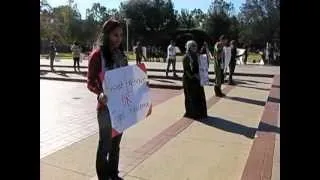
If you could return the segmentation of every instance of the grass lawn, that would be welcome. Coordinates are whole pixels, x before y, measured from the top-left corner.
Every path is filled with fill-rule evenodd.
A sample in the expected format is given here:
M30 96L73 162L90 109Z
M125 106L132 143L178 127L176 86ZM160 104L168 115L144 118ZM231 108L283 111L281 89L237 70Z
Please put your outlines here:
M260 62L261 56L260 54L256 53L249 52L248 55L247 62L251 62L251 63L255 60L256 63Z

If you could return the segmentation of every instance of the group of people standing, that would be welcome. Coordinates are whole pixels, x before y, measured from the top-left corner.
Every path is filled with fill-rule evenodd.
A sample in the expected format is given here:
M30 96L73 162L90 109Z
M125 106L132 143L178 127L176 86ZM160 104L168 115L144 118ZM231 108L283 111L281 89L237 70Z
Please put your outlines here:
M216 75L214 89L215 95L218 97L223 97L226 95L222 93L221 86L225 81L225 65L226 61L229 69L229 84L234 86L234 82L232 77L235 69L236 63L236 58L237 58L243 55L237 55L237 46L235 40L228 42L228 40L223 34L219 39L219 41L215 43L213 55L211 53L206 42L203 45L199 53L197 43L193 40L189 40L186 44L186 54L183 59L183 84L185 99L185 117L196 119L203 119L207 117L207 111L206 100L203 86L200 84L199 69L199 55L204 53L207 57L208 66L211 59L214 61L214 70ZM227 57L228 52L231 56ZM230 58L228 60L225 58Z
M104 80L104 73L108 70L124 67L128 65L128 60L124 52L122 44L123 36L123 31L121 23L114 19L110 19L102 25L100 44L91 54L89 58L87 84L88 89L96 95L97 99L97 119L99 127L99 142L97 150L96 163L96 171L99 180L122 180L118 175L119 171L118 169L119 161L120 144L122 137L121 133L112 138L112 127L110 117L109 109L107 105L108 99L108 95L104 93L102 83ZM207 117L207 107L204 89L200 82L199 69L199 54L207 54L208 66L211 59L214 61L214 67L216 75L216 79L214 89L216 96L223 97L224 95L221 90L221 86L224 82L224 68L225 56L224 50L229 41L222 35L219 40L215 45L213 55L209 52L208 44L204 43L199 53L197 43L193 40L186 42L186 53L183 59L183 83L185 99L185 116L194 119L202 119ZM175 41L171 41L167 49L167 58L168 64L166 74L168 76L169 66L173 65L173 75L177 76L175 67L176 63ZM231 56L229 66L230 70L229 83L233 85L232 75L235 68L237 55L236 52L236 41L230 41ZM139 42L136 49L137 64L141 63L142 58L146 59L143 54L142 48ZM76 56L78 51L75 43L73 49Z
M152 62L161 62L161 60L162 58L165 63L167 59L168 58L164 58L165 54L165 53L160 46L153 46L149 45L146 47L142 47L141 43L139 40L136 44L135 48L134 46L134 50L136 57L136 61L137 63L141 63L142 57L147 63L147 61ZM142 48L145 48L145 55L144 53L144 49Z
M74 63L73 68L74 66L74 71L77 71L77 68L80 73L80 62L81 52L82 50L80 44L76 41L75 40L71 47L72 56ZM49 50L50 68L53 73L54 71L54 62L56 58L57 53L57 49L55 45L54 41L50 41Z

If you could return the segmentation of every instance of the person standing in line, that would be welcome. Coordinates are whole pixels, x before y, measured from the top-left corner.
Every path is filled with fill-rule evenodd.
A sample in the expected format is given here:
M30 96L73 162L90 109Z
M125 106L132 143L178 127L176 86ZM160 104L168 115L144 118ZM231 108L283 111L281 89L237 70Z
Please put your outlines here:
M72 46L71 48L74 64L74 71L76 71L76 67L77 67L79 72L80 72L80 57L81 49L78 42L76 41L75 41Z
M161 56L161 48L159 45L157 48L156 58L156 62L160 62Z
M214 59L208 47L208 46L207 42L204 42L203 45L200 50L200 55L205 55L207 59L208 67L208 72L209 70L210 60ZM207 85L210 85L210 79L209 82L208 81Z
M155 60L156 48L153 44L151 50L151 61L154 62Z
M56 49L54 41L50 41L49 50L50 65L51 71L54 72L54 62L56 54Z
M186 54L183 59L183 68L184 72L183 77L183 84L185 99L185 112L184 116L192 119L199 120L207 118L207 108L205 94L204 89L201 85L200 83L199 68L199 54L197 50L197 43L193 40L189 40L186 44Z
M248 45L245 45L244 58L244 64L246 65L247 64L248 52L249 48Z
M137 44L135 51L136 55L136 64L141 64L142 58L143 57L146 62L146 57L144 56L142 47L140 41L138 41Z
M148 45L147 48L147 58L149 62L151 58L151 45Z
M201 46L200 54L206 54L206 55L208 59L208 67L209 69L210 59L213 59L213 57L209 50L207 42L204 42L202 48Z
M129 65L122 46L123 34L122 26L120 22L113 19L110 19L105 22L102 28L101 45L91 53L89 60L87 83L87 88L92 92L97 95L97 99L98 103L97 108L97 116L99 128L99 142L96 159L96 169L98 180L123 180L118 175L119 171L118 168L119 162L120 142L122 137L122 133L112 138L112 128L109 111L107 104L108 99L108 95L103 92L102 82L106 71L126 66Z
M174 77L178 77L176 73L176 52L175 43L172 39L170 42L170 44L167 49L167 58L168 62L166 72L166 76L168 76L169 69L172 63L173 75Z
M221 35L218 42L217 41L214 47L214 62L215 78L215 83L214 87L215 95L218 97L222 97L226 95L222 93L221 86L223 78L223 69L221 69L223 66L223 61L224 57L223 48L225 40L225 39L224 35Z
M223 75L223 79L222 84L224 84L227 71L228 68L229 71L229 76L230 74L230 70L229 66L231 59L231 49L230 44L227 40L224 44L224 59L223 63L224 61Z
M230 43L231 49L231 59L229 65L229 82L228 80L229 85L235 85L234 81L233 80L233 75L235 70L236 64L236 59L244 55L245 54L239 55L237 55L237 42L234 40L233 39Z

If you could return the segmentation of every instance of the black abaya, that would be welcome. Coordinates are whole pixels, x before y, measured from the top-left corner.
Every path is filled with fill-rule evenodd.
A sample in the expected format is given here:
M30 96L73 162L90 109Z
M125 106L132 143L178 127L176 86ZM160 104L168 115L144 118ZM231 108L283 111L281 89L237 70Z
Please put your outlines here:
M206 118L207 116L207 110L205 94L204 89L200 84L200 80L196 77L199 77L199 71L198 56L191 57L191 56L186 55L183 60L183 66L184 72L183 79L183 83L185 99L185 107L186 111L185 116L194 119L199 119Z

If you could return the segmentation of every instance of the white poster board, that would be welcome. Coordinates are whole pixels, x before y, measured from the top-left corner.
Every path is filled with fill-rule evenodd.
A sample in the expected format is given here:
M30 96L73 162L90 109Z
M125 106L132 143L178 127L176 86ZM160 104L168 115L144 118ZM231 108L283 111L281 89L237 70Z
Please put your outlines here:
M112 126L113 130L119 133L124 131L135 124L139 121L145 119L151 107L151 99L148 85L147 84L147 76L145 72L139 66L135 65L130 65L128 66L108 71L106 71L103 83L103 87L104 91L108 98L107 105L109 109Z
M240 56L242 57L236 58L237 65L238 64L239 65L240 64L244 64L243 60L244 56ZM237 48L237 55L242 55L245 51L245 49Z
M200 82L201 86L207 85L209 83L208 66L208 62L207 55L203 54L201 56L200 54L199 61L199 70Z
M227 69L229 69L229 64L231 60L231 47L224 47L223 51L224 49L224 71L226 74Z

